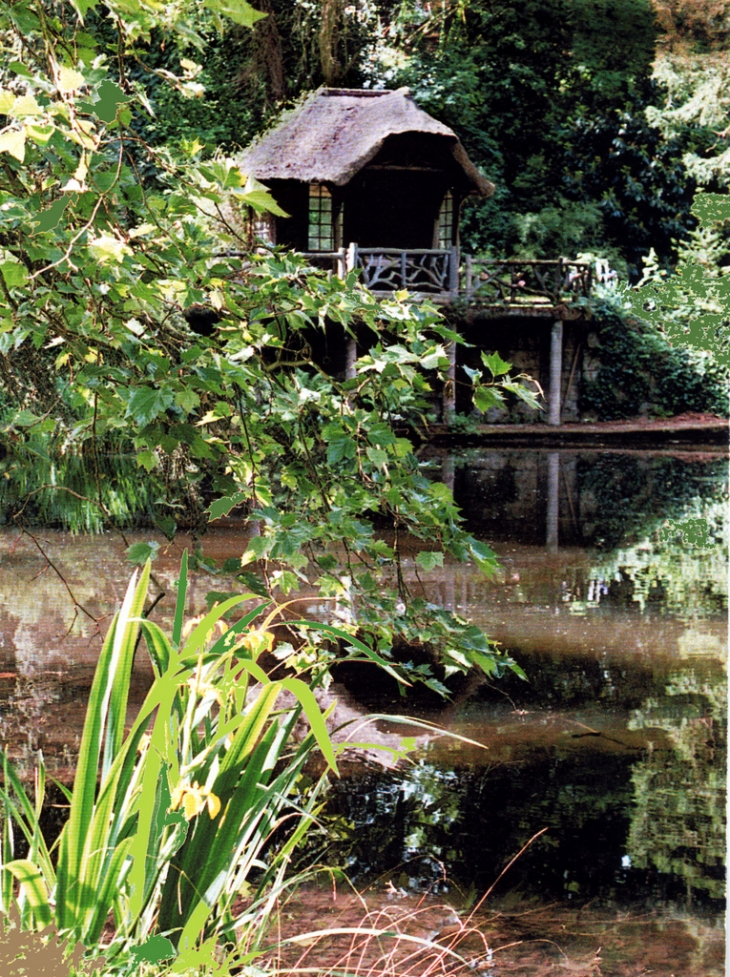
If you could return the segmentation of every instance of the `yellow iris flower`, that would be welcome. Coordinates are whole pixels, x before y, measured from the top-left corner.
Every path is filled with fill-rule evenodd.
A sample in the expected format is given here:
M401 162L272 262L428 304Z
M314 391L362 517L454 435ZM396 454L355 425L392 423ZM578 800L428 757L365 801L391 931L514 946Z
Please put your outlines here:
M198 782L191 784L180 784L174 789L171 799L171 810L176 810L182 804L184 816L189 821L207 806L210 819L215 818L221 808L221 800L206 787L200 787Z

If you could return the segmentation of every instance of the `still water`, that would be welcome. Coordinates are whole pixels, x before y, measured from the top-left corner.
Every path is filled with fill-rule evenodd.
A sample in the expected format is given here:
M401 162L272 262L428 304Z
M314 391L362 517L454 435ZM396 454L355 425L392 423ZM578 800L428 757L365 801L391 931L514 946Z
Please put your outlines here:
M395 898L412 899L427 891L466 907L493 885L489 903L503 941L523 948L496 958L493 973L683 974L710 977L723 972L722 926L725 894L725 782L727 747L727 459L718 453L489 451L424 457L433 475L451 486L472 530L498 551L502 569L488 582L474 568L446 565L423 580L428 596L477 622L518 660L529 680L466 681L449 704L407 702L410 715L434 720L481 746L381 723L371 727L371 738L388 746L413 732L416 746L408 762L389 767L371 760L350 764L347 776L329 787L329 810L338 820L338 850L312 849L322 860L343 865L361 887L376 880ZM87 691L101 639L130 572L118 536L72 537L53 530L36 531L36 541L5 529L0 536L0 732L15 760L29 772L39 746L58 777L72 776ZM334 687L342 718L403 709L403 702L343 671ZM172 591L184 539L163 548L155 568L159 588L170 595L160 600L158 621L171 614ZM218 559L240 555L245 542L232 524L212 529L203 542L206 554ZM220 579L200 572L193 580L190 611L201 612L207 591L220 589ZM141 656L135 670L134 706L141 701L151 674ZM585 970L550 970L557 943L564 958L584 961ZM41 549L63 573L65 584L47 565ZM508 862L534 837L524 852L500 878ZM601 963L585 963L602 944Z

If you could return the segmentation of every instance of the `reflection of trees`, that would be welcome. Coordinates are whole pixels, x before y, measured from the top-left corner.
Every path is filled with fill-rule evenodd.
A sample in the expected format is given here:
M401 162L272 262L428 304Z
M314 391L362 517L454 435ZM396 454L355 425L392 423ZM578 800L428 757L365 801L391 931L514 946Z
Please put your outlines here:
M725 897L724 857L725 853L726 723L727 682L723 673L711 678L699 677L691 667L672 676L662 700L650 698L632 716L630 728L660 728L668 734L673 747L669 752L651 752L635 766L632 775L635 792L635 808L632 816L627 849L635 868L653 868L682 880L688 899L702 892L717 900Z
M511 890L544 899L613 899L618 891L631 800L630 773L633 757L620 750L613 752L538 750L528 762L449 770L423 759L402 771L373 773L349 783L332 783L328 803L329 812L339 818L340 841L333 861L344 866L355 880L389 875L398 886L415 888L440 887L444 874L452 883L481 893L491 886L514 854L542 827L550 829L515 862L499 889L500 896Z
M584 593L585 599L572 600L572 608L578 612L591 605L616 604L644 609L660 609L682 619L698 619L725 612L727 605L727 560L729 531L727 505L723 502L695 499L683 510L683 519L702 529L701 535L692 543L670 524L659 525L634 543L615 550L596 561L589 571L590 582Z
M439 460L436 477L443 478L447 468L457 504L461 507L470 530L487 539L542 545L546 539L548 509L551 498L551 464L558 455L557 498L552 497L553 504L557 503L560 545L596 547L607 553L615 549L634 545L637 539L648 538L669 521L705 515L694 511L702 499L708 504L721 503L726 498L728 466L726 458L699 456L695 459L642 453L581 451L577 453L518 449L486 450L482 447L445 455L432 450L425 457Z
M585 542L594 542L606 550L625 546L635 539L648 536L667 519L685 519L692 508L702 500L708 504L725 499L727 491L727 459L687 461L665 456L648 458L634 455L612 453L580 458L577 465L577 480L583 538Z
M0 525L9 522L14 514L22 509L24 525L61 526L75 532L102 532L112 522L116 527L150 524L159 508L156 503L162 490L159 480L149 475L141 479L135 456L103 453L91 455L76 452L54 453L50 442L41 441L30 445L18 445L0 458Z
M459 849L459 827L465 791L473 777L420 760L399 771L375 770L359 775L355 781L333 783L330 789L328 843L337 835L335 861L352 873L353 878L372 877L395 872L394 878L400 886L431 887L443 876L446 867L463 858L463 854Z

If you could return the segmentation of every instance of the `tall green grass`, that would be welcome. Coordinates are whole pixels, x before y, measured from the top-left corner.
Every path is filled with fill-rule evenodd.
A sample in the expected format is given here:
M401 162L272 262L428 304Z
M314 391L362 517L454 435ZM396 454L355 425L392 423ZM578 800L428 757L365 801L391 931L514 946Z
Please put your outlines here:
M187 561L183 558L172 637L143 616L150 572L149 563L133 578L103 645L90 695L73 789L67 793L71 811L54 851L49 848L40 826L46 776L41 755L32 799L4 754L0 799L4 808L0 848L0 913L17 913L23 928L39 930L52 924L61 939L102 949L109 973L133 970L139 961L172 958L171 972L183 973L209 958L212 945L236 941L236 929L267 909L273 884L283 884L290 856L318 810L317 787L301 797L296 787L306 760L319 749L329 770L337 772L335 753L311 686L296 677L271 681L255 660L275 611L263 618L268 606L250 593L232 597L206 615L183 638ZM128 729L126 723L131 673L137 644L143 638L154 668L154 680L140 711ZM219 624L231 609L249 599L260 602L221 634ZM235 917L234 901L246 884L253 895L245 917ZM280 826L291 819L295 825L272 854L270 840ZM29 848L24 858L14 858L18 830ZM295 725L306 717L305 734L295 737Z

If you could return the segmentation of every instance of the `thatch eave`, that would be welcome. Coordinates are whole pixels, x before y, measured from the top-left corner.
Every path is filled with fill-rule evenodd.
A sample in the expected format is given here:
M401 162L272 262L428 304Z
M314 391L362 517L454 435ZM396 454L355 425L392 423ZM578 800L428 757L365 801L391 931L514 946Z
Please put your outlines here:
M378 154L391 135L420 134L447 140L455 165L463 174L466 191L490 197L495 188L472 163L454 132L418 107L407 88L390 91L357 91L320 88L305 99L301 105L285 115L279 124L256 140L242 155L238 163L244 172L262 181L291 180L307 183L320 182L343 187Z

